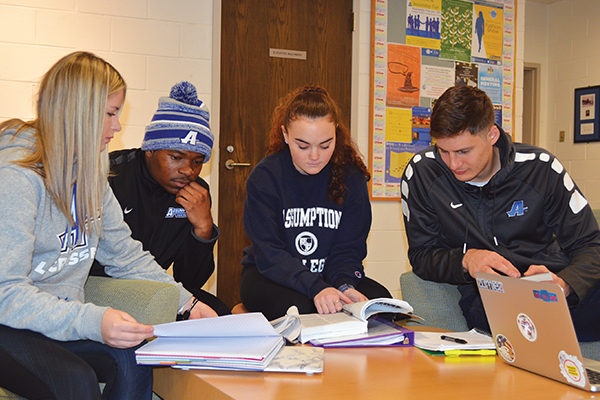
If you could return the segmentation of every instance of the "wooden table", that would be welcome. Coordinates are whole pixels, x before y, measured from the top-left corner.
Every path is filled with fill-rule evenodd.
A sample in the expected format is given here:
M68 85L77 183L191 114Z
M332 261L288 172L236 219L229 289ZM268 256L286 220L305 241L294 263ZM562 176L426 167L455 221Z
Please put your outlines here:
M178 399L253 399L310 400L325 399L329 400L344 399L448 399L475 400L488 399L572 399L593 398L592 394L507 365L497 357L453 357L431 356L414 347L377 348L325 349L324 373L311 375L288 373L240 372L205 371L201 370L191 371L176 370L168 367L154 368L154 391L165 400Z

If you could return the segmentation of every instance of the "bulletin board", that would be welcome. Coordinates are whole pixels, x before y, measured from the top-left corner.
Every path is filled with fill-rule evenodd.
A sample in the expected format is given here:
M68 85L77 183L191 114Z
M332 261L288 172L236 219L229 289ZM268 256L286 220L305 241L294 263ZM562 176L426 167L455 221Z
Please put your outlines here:
M487 93L494 105L496 123L512 135L514 123L514 64L516 0L372 0L371 43L369 143L370 196L372 200L397 200L401 198L401 177L405 167L415 153L432 144L429 133L430 115L435 100L449 87L456 85L476 86Z

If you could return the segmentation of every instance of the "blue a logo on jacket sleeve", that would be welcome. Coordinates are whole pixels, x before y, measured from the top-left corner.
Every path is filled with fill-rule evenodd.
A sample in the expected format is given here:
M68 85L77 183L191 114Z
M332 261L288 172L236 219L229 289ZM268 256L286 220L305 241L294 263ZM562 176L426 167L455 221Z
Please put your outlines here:
M511 208L507 213L508 217L523 216L526 211L529 208L524 206L524 201L522 200L518 200L520 201L514 201Z

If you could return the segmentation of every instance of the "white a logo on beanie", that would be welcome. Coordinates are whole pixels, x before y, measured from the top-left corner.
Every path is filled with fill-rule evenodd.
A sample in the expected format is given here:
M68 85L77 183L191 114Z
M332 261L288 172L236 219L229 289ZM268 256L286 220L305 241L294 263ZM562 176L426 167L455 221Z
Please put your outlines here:
M190 130L185 138L180 139L181 142L187 144L195 145L196 143L196 139L198 132Z

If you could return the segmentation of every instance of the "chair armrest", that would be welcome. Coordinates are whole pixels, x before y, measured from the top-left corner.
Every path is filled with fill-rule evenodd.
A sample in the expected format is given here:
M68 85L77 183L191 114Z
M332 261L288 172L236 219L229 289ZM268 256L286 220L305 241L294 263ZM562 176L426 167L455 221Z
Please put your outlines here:
M600 362L600 341L595 341L593 342L579 342L581 352L583 357L595 360Z
M85 302L90 302L100 306L106 306L126 312L136 319L140 323L151 325L175 321L179 300L179 291L176 286L160 282L141 280L120 279L105 277L90 276L85 286Z
M460 294L456 286L454 285L423 280L411 271L401 274L400 279L402 298L408 302L413 306L415 314L425 319L417 323L420 325L429 326L454 331L464 331L468 330L466 321L458 304L460 299Z

